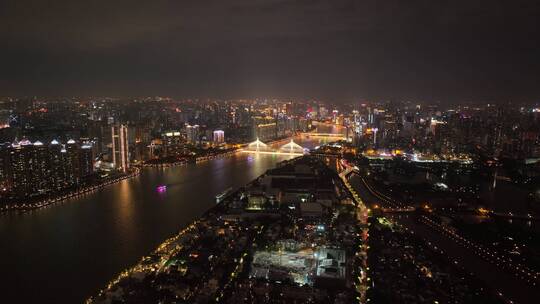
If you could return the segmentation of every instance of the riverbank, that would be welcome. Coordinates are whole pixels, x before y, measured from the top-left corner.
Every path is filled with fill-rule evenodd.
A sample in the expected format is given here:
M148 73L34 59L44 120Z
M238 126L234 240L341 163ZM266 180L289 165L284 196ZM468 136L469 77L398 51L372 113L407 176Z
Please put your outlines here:
M88 186L78 189L50 198L45 199L30 203L23 203L5 206L0 207L0 214L11 212L26 212L52 206L61 203L65 200L82 196L96 191L104 187L139 175L141 171L141 168L167 168L187 165L192 162L185 161L163 164L143 164L138 167L134 167L134 172L123 176L102 182L97 185ZM232 156L241 151L242 147L237 149L231 150L226 152L213 155L202 156L194 159L196 164L208 161ZM271 144L289 139L284 137L284 139L280 139L269 142Z
M137 167L134 167L134 172L126 175L109 180L104 181L98 184L71 191L55 197L45 199L30 203L24 203L0 207L0 214L11 212L26 212L43 208L58 204L68 199L82 196L93 192L103 188L103 187L137 176L141 173L141 169ZM195 163L200 163L212 160L231 156L241 151L241 148L213 155L199 157L195 158ZM142 168L166 168L189 164L191 162L185 161L180 162L165 164L157 164L141 165Z
M221 203L210 206L198 219L186 224L185 228L173 237L168 239L133 266L122 272L94 297L88 299L86 303L110 303L114 302L137 303L168 303L177 301L204 303L212 302L231 303L236 298L245 298L243 287L262 283L251 275L261 273L263 268L284 269L295 279L287 284L286 290L305 291L307 285L313 288L306 297L318 299L312 303L325 303L339 295L351 304L356 297L364 298L367 283L364 275L355 270L365 266L365 241L362 237L356 209L350 204L342 204L339 198L349 197L345 201L351 200L341 182L337 191L332 180L339 178L323 163L309 156L275 164L275 168L260 175L229 195ZM266 204L263 209L254 208L244 194L251 193L258 188L263 176L279 179L284 175L296 177L297 167L308 168L317 182L317 189L323 188L331 193L333 205L324 207L317 202L288 201ZM323 258L329 256L329 252L339 260L339 285L320 286L315 283L324 279L314 271ZM275 258L284 251L284 264L264 264L265 260L280 263ZM270 280L263 286L281 289L281 283ZM291 191L291 185L284 183L280 191ZM345 284L355 285L344 292L340 286ZM309 266L296 268L293 264L297 261ZM288 293L285 297L287 303L295 297ZM291 238L289 231L302 230ZM259 293L255 291L248 296L259 297ZM355 283L360 276L364 277L360 284ZM307 205L320 210L308 209ZM336 212L340 220L336 221Z
M195 163L198 163L207 161L231 156L235 154L240 151L242 150L240 149L235 149L230 151L213 155L199 157L195 159Z
M30 203L24 203L0 207L0 214L11 212L27 212L29 211L47 207L61 203L66 200L73 198L75 198L92 193L105 187L133 177L137 176L141 173L141 169L137 168L134 168L134 171L128 174L117 177L113 179L108 179L103 181L96 185L87 186L80 189L73 190L54 197L45 199Z
M15 299L21 303L82 303L90 296L95 294L122 271L139 262L141 257L147 255L166 239L177 234L182 227L186 227L202 216L204 212L216 205L215 195L230 187L237 189L244 186L270 168L274 168L278 162L291 158L291 156L252 155L247 153L238 153L230 157L166 169L141 168L142 172L139 176L109 186L101 190L74 198L52 207L25 213L15 212L3 215L0 221L0 238L3 242L0 264L5 273L11 273L10 279L4 285L3 300ZM321 144L320 139L294 138L296 142L307 148L312 148ZM167 185L167 192L158 192L156 186ZM36 284L36 282L55 282L55 284ZM328 132L323 128L319 132Z
M164 267L174 254L176 254L184 246L179 246L179 244L185 237L195 233L200 223L205 221L208 217L217 212L224 207L225 201L238 195L238 193L242 187L241 187L231 191L221 201L212 206L202 214L199 218L195 220L172 237L168 238L149 254L142 257L138 263L128 268L121 272L113 279L109 282L105 288L100 290L97 294L97 296L88 298L85 302L86 304L95 303L99 299L105 297L108 292L117 287L119 283L135 275L147 272L159 271ZM265 173L251 181L246 185L250 185L255 181L264 176Z
M186 159L180 161L174 162L162 163L150 164L146 163L139 166L146 168L167 168L181 166L186 165L194 161L191 161ZM225 157L231 156L240 151L242 149L236 149L232 150L221 153L216 154L197 157L194 160L195 163L197 163L214 159L217 159Z
M243 150L249 143L245 143L241 144L239 148L228 151L221 153L216 154L197 157L195 159L195 163L198 163L207 161L231 156ZM187 160L180 160L182 161L164 163L148 164L149 163L139 165L145 168L168 168L172 167L183 166L188 164L192 161L185 159ZM291 136L285 137L266 142L267 145L272 145L292 139L296 136L296 134Z

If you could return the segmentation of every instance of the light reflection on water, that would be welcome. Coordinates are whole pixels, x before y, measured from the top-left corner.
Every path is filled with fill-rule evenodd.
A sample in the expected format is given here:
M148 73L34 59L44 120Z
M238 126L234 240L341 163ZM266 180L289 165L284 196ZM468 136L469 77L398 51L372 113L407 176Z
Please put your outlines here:
M292 158L291 156L257 155L239 153L233 156L201 163L169 168L144 170L140 176L118 183L84 196L70 200L63 204L22 215L0 216L0 270L10 275L10 280L4 280L2 299L17 298L19 303L35 302L54 303L79 303L94 293L119 272L138 261L140 257L150 252L161 242L201 215L206 210L215 204L215 195L230 187L237 188L244 185L281 161ZM310 149L321 143L316 139L294 140ZM155 188L160 185L167 185L167 191L159 194Z

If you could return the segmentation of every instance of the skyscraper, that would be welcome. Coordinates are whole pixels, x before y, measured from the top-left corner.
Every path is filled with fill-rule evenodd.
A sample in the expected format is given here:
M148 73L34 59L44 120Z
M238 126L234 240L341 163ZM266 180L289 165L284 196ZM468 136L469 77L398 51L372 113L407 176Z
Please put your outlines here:
M10 176L9 172L10 166L9 154L9 150L5 148L5 145L0 145L0 193L10 190L11 186L11 182L9 178Z
M50 180L49 152L48 147L41 142L37 140L33 145L31 153L32 153L31 157L32 161L30 166L33 187L35 187L35 192L40 193L44 193L50 190Z
M88 144L83 144L81 147L79 160L80 162L80 174L82 178L85 178L93 174L93 154L92 145Z
M129 154L128 131L128 127L124 125L118 126L111 126L112 142L112 155L114 166L118 169L124 172L128 171L129 165Z
M69 184L75 184L79 182L80 178L80 173L79 150L79 146L75 140L70 139L65 146L65 155L64 153L65 161L66 175L67 179L66 179Z
M224 131L220 130L217 130L213 131L213 140L214 144L219 144L224 143L225 139L224 138Z
M12 190L19 196L24 196L31 192L31 173L27 164L31 163L30 156L30 150L27 148L31 147L31 143L28 143L24 141L19 142L21 143L14 143L11 147L10 152L11 174Z
M186 134L188 142L195 144L199 141L199 125L187 125L186 130Z
M54 190L58 190L63 189L66 185L66 178L65 164L63 158L64 153L62 151L62 145L56 140L52 140L49 146L49 151L50 155L49 164L51 172L51 185Z

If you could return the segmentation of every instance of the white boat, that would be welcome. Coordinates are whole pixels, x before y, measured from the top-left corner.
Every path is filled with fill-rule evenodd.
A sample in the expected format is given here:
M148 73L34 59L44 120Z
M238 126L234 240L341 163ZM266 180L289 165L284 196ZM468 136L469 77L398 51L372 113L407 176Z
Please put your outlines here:
M216 196L216 203L218 204L224 200L232 191L232 187L230 187L224 191Z

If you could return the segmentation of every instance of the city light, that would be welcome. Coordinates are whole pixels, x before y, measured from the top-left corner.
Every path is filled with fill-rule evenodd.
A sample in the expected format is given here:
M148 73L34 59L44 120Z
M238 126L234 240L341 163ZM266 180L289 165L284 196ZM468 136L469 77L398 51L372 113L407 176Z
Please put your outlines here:
M0 62L0 257L4 278L0 295L1 303L185 303L246 304L451 303L536 304L540 296L540 78L538 61L540 14L539 1L459 1L443 5L437 1L141 1L135 5L117 1L8 1L2 7Z

